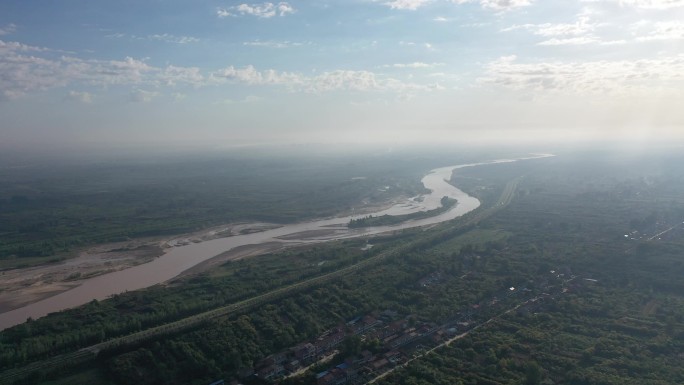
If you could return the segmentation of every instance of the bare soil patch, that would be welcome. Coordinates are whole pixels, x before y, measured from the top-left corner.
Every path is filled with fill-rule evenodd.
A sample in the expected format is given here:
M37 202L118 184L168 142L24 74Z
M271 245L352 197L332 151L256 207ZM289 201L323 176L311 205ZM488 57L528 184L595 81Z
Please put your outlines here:
M18 269L0 271L0 313L15 309L60 293L79 285L83 280L100 275L148 262L164 253L159 240L146 239L96 245L77 252L75 257L57 263Z

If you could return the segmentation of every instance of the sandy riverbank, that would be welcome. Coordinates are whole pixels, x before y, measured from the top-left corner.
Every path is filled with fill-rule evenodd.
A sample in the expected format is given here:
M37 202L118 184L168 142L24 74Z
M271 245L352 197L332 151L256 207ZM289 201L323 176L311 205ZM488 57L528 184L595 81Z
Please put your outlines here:
M54 263L26 268L6 270L0 272L0 313L15 309L51 296L58 294L81 284L84 280L100 275L124 269L151 261L155 258L164 254L160 241L156 239L145 239L96 245L76 252L75 256L58 263Z
M213 239L263 231L279 227L279 225L263 223L239 223L234 224L218 226L179 236L146 238L127 241L94 245L75 252L72 256L60 262L30 267L0 271L0 314L58 294L78 286L87 279L149 262L176 247L194 243L204 242ZM239 259L268 252L272 249L266 245L256 245L251 251L235 250L234 255L219 255L214 262L201 264L191 270L192 273L197 273L216 264L232 259Z
M64 261L26 268L13 269L0 271L0 313L7 312L61 293L78 286L87 279L149 262L174 248L194 243L200 243L219 238L229 237L264 231L280 227L280 225L268 223L236 223L216 226L191 233L169 237L159 237L139 239L121 242L94 245L75 252ZM219 255L194 267L183 273L181 277L200 273L231 260L236 260L278 251L296 245L291 243L270 242L262 244L242 246ZM364 201L357 207L350 211L359 214L387 208L395 204L396 200L372 204ZM307 234L299 234L299 237L283 237L283 240L293 240L299 238L308 238Z

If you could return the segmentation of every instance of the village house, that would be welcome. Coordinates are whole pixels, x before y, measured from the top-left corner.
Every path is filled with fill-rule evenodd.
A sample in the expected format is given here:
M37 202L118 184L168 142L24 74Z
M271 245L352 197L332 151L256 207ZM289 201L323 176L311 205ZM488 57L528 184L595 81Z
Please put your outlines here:
M367 368L371 370L369 371L376 372L384 368L389 365L389 361L385 358L382 358L371 362L367 367Z
M372 316L366 316L359 319L352 323L348 324L349 327L352 333L355 335L361 334L383 323Z
M373 354L369 350L365 350L361 352L360 356L356 359L355 364L358 365L363 365L369 362L373 359Z
M299 360L295 359L288 361L284 366L284 367L287 371L291 373L297 371L300 367L301 369L301 364Z
M388 352L383 355L385 359L386 359L391 363L395 364L400 360L401 356L402 353L396 350L393 350Z
M390 340L385 343L385 349L391 350L406 344L420 337L421 335L415 331L410 331L410 328L407 332L400 335Z
M285 374L285 370L284 366L280 365L273 364L261 367L257 370L256 374L259 378L263 379L268 380L281 376Z
M294 355L300 362L305 363L309 363L316 359L316 347L311 343L307 342L307 343L300 344L291 349Z
M331 350L342 342L347 335L341 327L338 327L333 329L324 335L314 342L314 345L316 349L316 354L320 356L320 355L325 353Z
M328 371L320 373L316 376L317 380L317 385L343 385L353 381L358 377L358 371L355 366L351 365L347 363L343 363Z

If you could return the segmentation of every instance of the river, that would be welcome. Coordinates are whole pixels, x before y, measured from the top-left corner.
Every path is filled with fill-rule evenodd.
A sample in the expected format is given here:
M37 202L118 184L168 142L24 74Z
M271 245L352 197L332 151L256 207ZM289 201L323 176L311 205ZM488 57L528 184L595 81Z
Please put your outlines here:
M360 216L341 217L291 224L261 232L216 239L175 247L165 254L148 263L87 279L79 286L56 295L4 313L0 314L0 330L25 322L28 317L36 319L51 313L81 305L96 299L101 300L115 294L144 288L167 281L198 264L237 247L272 242L319 242L363 236L439 223L459 217L479 207L479 200L465 193L447 182L451 177L453 170L461 168L539 158L550 156L545 154L525 158L496 160L487 162L465 164L434 169L421 180L424 186L432 192L419 199L414 198L381 211L372 213L373 216L387 215L398 215L434 209L441 206L441 198L445 196L456 199L458 203L448 211L432 217L407 221L391 226L381 226L358 229L347 229L347 222ZM325 235L311 237L312 233L325 233Z

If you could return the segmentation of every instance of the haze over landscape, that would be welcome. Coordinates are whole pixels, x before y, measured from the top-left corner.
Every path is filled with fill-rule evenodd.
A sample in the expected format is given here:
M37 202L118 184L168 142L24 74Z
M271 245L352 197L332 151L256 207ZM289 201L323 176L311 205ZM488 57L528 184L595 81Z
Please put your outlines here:
M595 0L567 1L495 0L372 0L265 2L245 3L225 1L143 1L101 2L81 1L58 2L5 1L0 4L0 141L4 147L149 143L219 145L296 142L345 142L506 141L667 140L681 137L684 64L684 0Z
M684 89L684 0L424 0L182 1L178 0L54 1L0 1L0 385L684 385Z

